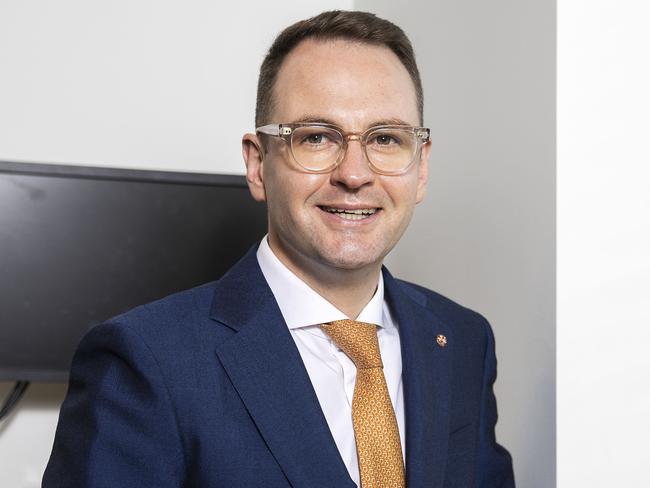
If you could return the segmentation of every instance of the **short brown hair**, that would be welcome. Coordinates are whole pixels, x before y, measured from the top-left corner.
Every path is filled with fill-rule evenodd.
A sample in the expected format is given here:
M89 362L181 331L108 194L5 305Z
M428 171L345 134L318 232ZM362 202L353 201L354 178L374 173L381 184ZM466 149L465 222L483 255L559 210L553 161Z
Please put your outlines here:
M302 41L308 38L323 40L341 39L388 47L399 58L409 74L415 87L417 105L421 124L423 117L423 93L421 80L412 46L404 31L391 22L366 12L333 10L325 12L311 18L297 22L283 30L276 38L269 50L261 66L258 82L255 121L256 127L271 123L269 119L274 107L274 87L279 70L286 56Z

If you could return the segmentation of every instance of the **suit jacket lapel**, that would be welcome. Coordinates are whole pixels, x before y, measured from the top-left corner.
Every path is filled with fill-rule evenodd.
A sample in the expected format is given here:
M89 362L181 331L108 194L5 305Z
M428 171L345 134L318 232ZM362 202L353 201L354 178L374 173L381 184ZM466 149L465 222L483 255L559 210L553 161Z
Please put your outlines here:
M237 331L231 338L217 347L216 354L270 450L293 487L355 487L340 456L299 353L273 296L259 268L254 247L242 260L218 282L212 308L211 318Z
M451 351L454 343L449 328L430 310L426 306L426 295L414 289L409 289L408 295L403 285L399 285L384 267L384 276L386 297L399 327L402 352L402 375L404 387L406 427L406 468L407 484L408 488L433 487L442 487L447 454L450 414L449 410L450 398ZM437 344L437 334L443 334L449 343L444 348Z

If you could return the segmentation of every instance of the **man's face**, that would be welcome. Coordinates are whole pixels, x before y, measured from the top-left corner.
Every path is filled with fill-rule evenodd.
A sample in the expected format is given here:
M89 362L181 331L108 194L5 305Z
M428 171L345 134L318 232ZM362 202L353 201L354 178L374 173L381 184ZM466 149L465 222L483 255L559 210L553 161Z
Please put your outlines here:
M249 135L244 137L244 155L247 165L247 176L253 197L267 202L269 221L269 242L276 255L295 272L320 273L342 269L377 269L404 232L411 218L415 205L421 201L425 192L429 145L424 146L417 162L404 175L388 176L376 174L369 167L359 141L349 141L347 155L333 172L326 174L305 173L292 159L287 142L268 136L263 159L253 143L255 136ZM372 126L390 124L420 125L414 86L408 73L394 53L387 48L340 40L323 42L308 39L299 44L286 58L278 74L274 92L276 104L271 123L289 123L303 121L332 123L349 132L362 132ZM351 210L370 209L376 212L361 219L327 211L329 209Z

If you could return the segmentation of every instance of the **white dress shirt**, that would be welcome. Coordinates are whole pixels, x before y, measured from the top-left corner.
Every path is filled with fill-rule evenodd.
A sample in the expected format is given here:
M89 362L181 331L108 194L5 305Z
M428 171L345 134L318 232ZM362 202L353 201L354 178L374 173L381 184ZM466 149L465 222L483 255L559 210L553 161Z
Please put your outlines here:
M258 248L257 258L263 274L276 300L301 356L338 449L351 477L360 486L360 479L352 419L351 407L356 375L355 365L318 326L322 323L349 318L290 271L275 255L270 248L265 237ZM404 435L404 410L401 351L398 330L384 299L383 277L380 272L377 291L355 320L378 325L378 337L384 373L399 429L403 456L405 452Z

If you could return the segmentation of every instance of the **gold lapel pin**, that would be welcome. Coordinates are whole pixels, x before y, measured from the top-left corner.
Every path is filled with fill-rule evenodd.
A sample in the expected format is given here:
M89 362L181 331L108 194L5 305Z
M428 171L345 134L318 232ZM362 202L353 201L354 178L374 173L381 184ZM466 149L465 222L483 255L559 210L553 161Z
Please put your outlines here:
M439 334L438 334L436 338L436 340L437 344L441 347L445 347L447 344L447 339L445 335Z

